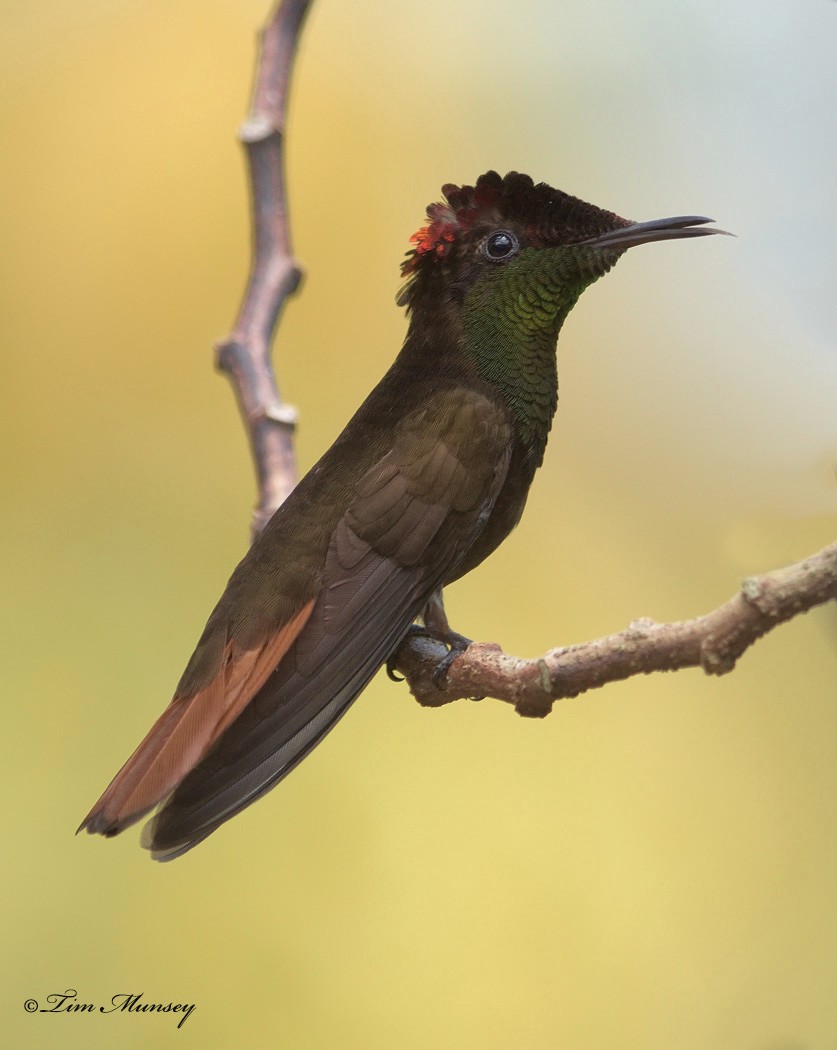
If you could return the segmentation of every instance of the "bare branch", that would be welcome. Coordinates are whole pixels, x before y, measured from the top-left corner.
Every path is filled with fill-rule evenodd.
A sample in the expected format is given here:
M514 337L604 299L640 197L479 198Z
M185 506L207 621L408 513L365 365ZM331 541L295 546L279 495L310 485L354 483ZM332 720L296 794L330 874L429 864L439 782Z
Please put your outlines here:
M526 660L505 654L496 644L474 644L451 664L443 689L434 685L433 673L447 649L439 643L422 638L410 638L401 646L393 665L407 678L413 694L424 706L440 706L461 698L490 696L512 704L521 716L542 717L550 713L555 700L577 696L587 690L639 674L701 666L707 674L727 674L750 645L777 625L820 604L837 599L837 542L800 562L759 576L745 579L738 594L714 611L692 620L661 625L645 619L635 621L623 632L590 642L549 651L540 658Z
M300 283L302 272L292 256L287 213L284 168L284 134L288 88L293 60L310 0L282 0L262 32L250 113L238 133L246 153L251 190L253 253L247 287L232 333L215 347L217 367L230 376L249 439L257 475L259 496L252 523L252 536L256 535L293 488L298 478L292 439L297 415L293 407L282 403L271 363L270 348L282 306Z

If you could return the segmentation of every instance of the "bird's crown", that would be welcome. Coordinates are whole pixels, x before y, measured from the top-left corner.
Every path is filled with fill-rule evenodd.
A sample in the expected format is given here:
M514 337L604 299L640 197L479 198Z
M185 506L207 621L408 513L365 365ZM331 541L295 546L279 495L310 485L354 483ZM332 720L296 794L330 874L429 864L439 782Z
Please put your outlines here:
M478 177L475 186L447 184L442 187L444 202L431 203L427 209L427 221L410 239L411 247L402 266L402 275L408 276L449 256L455 243L476 230L506 222L512 223L526 234L527 240L534 245L572 244L627 225L629 221L543 183L536 184L528 175L510 171L504 178L493 170Z

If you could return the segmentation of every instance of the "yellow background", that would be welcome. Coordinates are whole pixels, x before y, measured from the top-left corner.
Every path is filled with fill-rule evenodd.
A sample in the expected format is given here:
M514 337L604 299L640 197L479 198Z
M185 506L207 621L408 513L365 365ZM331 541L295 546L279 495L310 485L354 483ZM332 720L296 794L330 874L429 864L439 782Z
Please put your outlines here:
M837 613L832 605L799 619L765 639L723 680L692 672L637 679L560 705L546 722L526 721L496 702L420 710L404 688L378 678L327 742L279 789L176 864L152 865L132 830L113 842L73 836L74 828L167 701L206 616L245 545L254 483L228 385L212 371L211 343L229 330L247 267L246 190L233 132L246 110L255 30L266 14L262 1L5 0L2 13L1 109L2 491L3 684L2 1041L8 1047L494 1048L832 1050L837 1046L837 688ZM835 539L837 362L833 342L835 5L821 0L568 0L561 2L317 0L306 31L291 104L288 164L295 249L308 277L282 323L276 359L284 395L300 408L299 457L309 467L398 351L405 321L393 302L403 250L441 184L513 167L635 219L694 212L712 215L739 237L639 248L582 298L560 338L561 402L551 445L522 526L490 562L450 592L447 606L457 629L525 656L620 629L635 617L688 618L730 597L743 576L794 560ZM22 1002L71 988L95 1004L121 993L197 1004L181 1031L172 1016L25 1014Z

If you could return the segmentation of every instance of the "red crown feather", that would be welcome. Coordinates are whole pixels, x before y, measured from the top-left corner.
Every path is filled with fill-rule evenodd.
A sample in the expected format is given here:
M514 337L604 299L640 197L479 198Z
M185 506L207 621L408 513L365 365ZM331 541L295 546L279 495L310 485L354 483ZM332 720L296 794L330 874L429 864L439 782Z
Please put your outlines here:
M428 223L411 236L410 243L414 245L402 265L402 274L407 276L417 268L423 256L431 253L439 258L446 255L458 231L471 228L480 220L486 221L502 217L502 213L498 208L504 189L504 185L511 175L504 180L495 172L491 171L479 177L475 186L458 186L446 183L441 189L447 203L433 203L427 207ZM527 176L516 176L525 180L530 187L534 184Z

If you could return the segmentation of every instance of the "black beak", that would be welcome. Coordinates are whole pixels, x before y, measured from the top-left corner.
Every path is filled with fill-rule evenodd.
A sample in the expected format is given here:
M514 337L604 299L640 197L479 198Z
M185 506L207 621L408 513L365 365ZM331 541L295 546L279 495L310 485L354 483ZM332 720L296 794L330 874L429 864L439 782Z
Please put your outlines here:
M601 234L578 243L604 248L612 248L623 250L640 244L671 239L689 238L715 234L730 235L727 231L715 228L707 228L703 225L715 220L700 216L679 216L636 223Z

